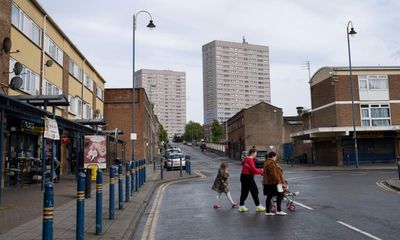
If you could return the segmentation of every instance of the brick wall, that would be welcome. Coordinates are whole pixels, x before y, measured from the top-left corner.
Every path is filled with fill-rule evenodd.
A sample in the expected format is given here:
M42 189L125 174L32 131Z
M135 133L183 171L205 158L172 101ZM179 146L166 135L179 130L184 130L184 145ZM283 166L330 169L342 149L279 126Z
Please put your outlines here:
M330 103L335 101L335 89L333 85L332 86L332 81L331 79L327 79L323 81L314 85L315 86L311 86L311 96L312 108L314 109L319 107Z
M9 37L10 39L11 25L11 10L12 0L0 0L0 47L2 48L3 39L7 37ZM8 84L9 74L8 75L9 67L9 60L10 54L4 54L4 53L0 55L0 77L1 83ZM2 73L5 72L5 74Z

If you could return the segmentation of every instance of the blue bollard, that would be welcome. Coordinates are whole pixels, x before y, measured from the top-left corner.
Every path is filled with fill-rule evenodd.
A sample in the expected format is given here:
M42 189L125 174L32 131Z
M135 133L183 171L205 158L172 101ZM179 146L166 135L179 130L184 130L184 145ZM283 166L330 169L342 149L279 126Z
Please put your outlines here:
M144 183L144 179L145 175L144 173L145 167L144 160L141 160L141 170L142 168L141 174L142 172L141 178L142 182L141 180L141 185L142 187Z
M52 240L53 238L53 227L54 207L54 184L50 182L45 184L44 188L45 188L44 196L43 213L43 218L42 235L44 240Z
M118 167L118 197L119 209L123 209L123 179L122 168L122 164L119 164Z
M161 180L163 180L163 172L164 168L162 158L160 161L160 172Z
M136 160L135 163L135 192L138 192L139 188L139 167L138 160Z
M102 233L102 177L102 170L99 168L98 167L96 182L96 234L99 235Z
M115 181L116 183L115 176L115 167L112 165L110 168L110 176L109 193L109 219L112 220L115 218Z
M140 183L139 187L142 187L143 183L143 161L141 160L139 160L140 168Z
M147 177L147 169L146 160L142 160L144 161L144 183L146 183Z
M135 189L134 188L134 177L135 171L133 161L130 162L130 166L131 176L130 175L131 183L131 195L132 197Z
M86 175L82 172L78 174L77 193L77 211L76 218L77 216L76 223L76 239L79 240L83 240L84 238L84 217L85 197L85 181Z
M129 163L126 163L126 190L125 199L126 197L125 201L128 202L129 202L130 198L130 172Z

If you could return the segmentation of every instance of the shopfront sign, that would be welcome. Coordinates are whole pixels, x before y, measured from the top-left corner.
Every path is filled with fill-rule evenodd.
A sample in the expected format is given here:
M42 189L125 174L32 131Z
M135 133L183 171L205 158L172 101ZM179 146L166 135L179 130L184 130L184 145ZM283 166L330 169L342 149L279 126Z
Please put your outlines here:
M88 135L84 137L84 167L87 168L91 166L92 165L96 165L99 167L97 168L105 169L106 167L106 161L107 147L106 136L96 135Z
M44 120L44 127L45 125L44 132L44 138L46 138L54 140L60 140L60 137L57 122L56 120L45 117Z
M21 122L21 131L24 132L29 132L35 134L41 134L43 132L43 128L40 126L35 125L35 123L23 120Z
M357 132L357 138L363 139L376 138L382 138L384 137L384 133L380 131L371 131L369 132Z

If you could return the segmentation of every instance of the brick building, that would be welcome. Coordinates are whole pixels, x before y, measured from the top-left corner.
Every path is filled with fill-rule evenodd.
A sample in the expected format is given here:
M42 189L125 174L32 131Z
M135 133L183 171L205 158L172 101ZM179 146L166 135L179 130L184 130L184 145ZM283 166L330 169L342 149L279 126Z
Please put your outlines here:
M296 142L311 140L315 164L338 165L355 164L355 159L352 120L352 111L351 94L348 67L323 67L314 74L310 81L312 109L303 115L304 129L290 135ZM398 151L399 142L398 135L400 128L400 67L378 67L353 67L353 76L352 76L354 91L355 121L358 142L359 158L359 163L391 162L395 161Z
M229 157L233 159L240 159L241 152L249 149L254 146L259 150L276 151L282 158L283 128L283 114L282 109L267 103L261 102L247 109L243 109L232 117L227 121L228 135L228 141Z
M137 135L137 139L135 142L135 159L145 159L149 161L159 156L159 148L160 144L159 135L159 122L157 117L154 113L150 102L144 88L135 88L135 126ZM113 130L116 128L123 130L124 134L120 137L126 142L125 158L130 161L132 152L131 147L130 133L132 132L132 88L122 88L120 89L105 89L105 119L107 123L107 130Z

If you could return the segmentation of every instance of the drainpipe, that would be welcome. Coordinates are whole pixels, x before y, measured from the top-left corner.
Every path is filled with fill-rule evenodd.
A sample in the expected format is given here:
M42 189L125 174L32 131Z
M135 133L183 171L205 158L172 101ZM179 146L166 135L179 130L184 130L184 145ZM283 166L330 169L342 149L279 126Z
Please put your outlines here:
M43 83L44 81L44 74L45 56L45 52L44 45L46 33L46 27L47 19L47 15L45 15L43 19L43 27L42 36L41 53L41 58L40 75L39 90L39 94L44 95Z
M83 62L82 80L82 84L81 93L82 99L81 114L81 119L83 119L83 115L84 111L83 112L84 106L84 84L85 78L84 80L85 74L86 64L86 60L87 62L86 57Z

